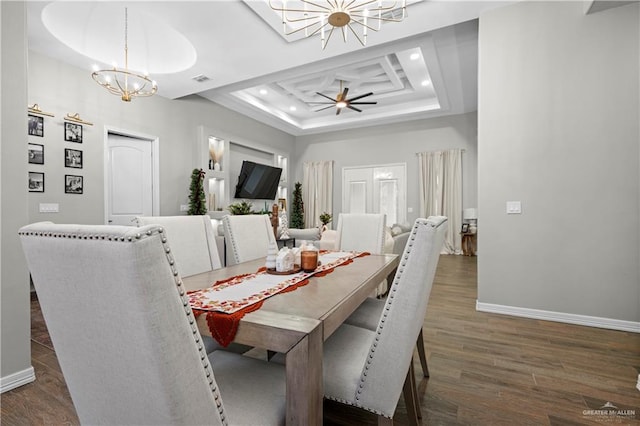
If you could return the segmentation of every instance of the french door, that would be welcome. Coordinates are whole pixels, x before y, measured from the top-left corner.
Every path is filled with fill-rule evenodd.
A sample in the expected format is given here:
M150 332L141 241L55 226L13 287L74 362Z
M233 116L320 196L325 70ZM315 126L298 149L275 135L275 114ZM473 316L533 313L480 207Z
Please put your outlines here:
M349 213L383 213L387 215L386 221L389 226L395 223L406 223L406 164L390 164L384 165L357 167L343 167L342 186L342 212Z

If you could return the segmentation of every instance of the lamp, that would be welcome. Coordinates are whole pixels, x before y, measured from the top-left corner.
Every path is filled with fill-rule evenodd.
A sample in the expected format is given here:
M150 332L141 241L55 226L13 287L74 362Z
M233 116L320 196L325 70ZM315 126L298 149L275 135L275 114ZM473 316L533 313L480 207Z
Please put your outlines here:
M465 208L463 211L463 222L465 222L469 223L469 232L472 233L476 233L477 231L477 209L475 208Z
M324 50L336 28L342 33L343 41L347 42L347 32L351 32L362 46L366 46L367 34L367 29L379 32L382 22L401 22L406 16L406 0L399 1L379 0L291 0L288 5L286 0L280 0L278 4L274 5L273 0L269 0L269 4L272 9L282 14L283 32L287 36L304 30L306 38L320 33L322 50ZM360 36L354 27L363 31ZM287 31L288 25L292 27L292 31ZM370 26L372 20L376 25ZM395 16L398 11L399 17Z
M128 70L128 11L125 7L125 43L124 47L125 55L125 66L123 71L119 69L114 65L113 69L94 70L92 74L93 79L101 86L108 90L112 94L120 96L123 101L130 102L133 97L144 97L151 96L157 92L157 86L156 82L149 79L147 75L142 75Z

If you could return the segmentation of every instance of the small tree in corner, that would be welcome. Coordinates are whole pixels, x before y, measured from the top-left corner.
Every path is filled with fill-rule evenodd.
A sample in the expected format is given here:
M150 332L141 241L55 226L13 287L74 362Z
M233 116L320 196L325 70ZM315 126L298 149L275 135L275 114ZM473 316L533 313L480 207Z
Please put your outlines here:
M207 213L206 199L203 184L205 173L202 169L193 169L191 179L189 201L189 208L187 214L190 215L206 215Z
M291 216L290 228L300 229L304 227L304 209L302 197L302 184L296 181L295 186L293 193L293 198Z

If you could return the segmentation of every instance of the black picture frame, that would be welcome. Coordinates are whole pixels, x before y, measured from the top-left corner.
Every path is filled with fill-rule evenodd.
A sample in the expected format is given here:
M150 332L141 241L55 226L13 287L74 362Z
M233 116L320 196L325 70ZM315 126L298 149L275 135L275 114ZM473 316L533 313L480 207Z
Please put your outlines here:
M43 137L44 135L44 117L30 114L28 114L28 134L32 136Z
M65 175L65 194L83 194L83 176L75 175Z
M71 149L65 148L64 155L65 167L83 169L83 152L80 150Z
M464 223L462 224L461 233L468 233L469 231L469 225L468 223Z
M44 145L38 144L28 143L28 164L35 164L44 165Z
M45 174L41 172L36 172L28 171L28 184L29 192L38 192L43 193L45 190Z
M83 126L80 124L69 122L65 122L64 131L64 140L68 142L82 143L83 139Z

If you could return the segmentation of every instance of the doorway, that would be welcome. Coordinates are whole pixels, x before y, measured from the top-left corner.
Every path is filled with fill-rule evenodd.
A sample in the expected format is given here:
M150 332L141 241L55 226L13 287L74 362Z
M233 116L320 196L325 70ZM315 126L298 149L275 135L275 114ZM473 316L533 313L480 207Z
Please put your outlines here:
M390 225L396 223L406 223L406 163L359 167L343 167L342 211L346 213L381 213L386 214L386 222Z
M105 224L135 226L135 216L151 216L159 214L159 170L158 151L159 141L157 137L138 134L126 131L105 128L105 165L104 169L105 195Z

